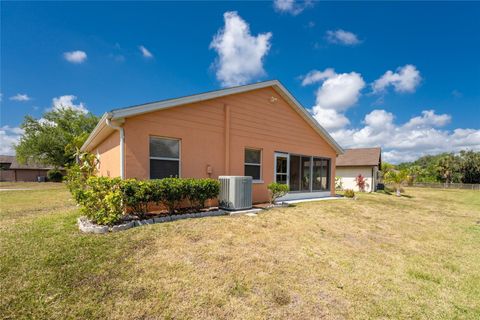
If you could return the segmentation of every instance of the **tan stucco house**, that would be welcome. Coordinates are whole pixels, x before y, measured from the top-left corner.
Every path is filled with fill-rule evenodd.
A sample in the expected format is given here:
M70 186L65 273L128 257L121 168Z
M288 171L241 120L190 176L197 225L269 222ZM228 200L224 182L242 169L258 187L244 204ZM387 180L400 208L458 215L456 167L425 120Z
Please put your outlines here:
M336 177L341 177L342 187L344 189L351 189L355 191L359 191L355 178L360 174L366 179L365 191L370 192L376 191L377 185L379 178L379 171L381 168L381 148L358 148L356 149L346 149L344 154L338 156L336 164Z
M199 178L207 177L216 178L221 175L244 175L253 177L253 202L263 202L268 200L267 185L273 181L288 184L291 191L284 199L298 199L335 195L334 180L337 155L342 154L343 150L297 101L278 80L274 80L254 84L229 88L205 93L118 109L105 113L81 149L98 155L99 161L99 175L114 177L146 179L176 176Z

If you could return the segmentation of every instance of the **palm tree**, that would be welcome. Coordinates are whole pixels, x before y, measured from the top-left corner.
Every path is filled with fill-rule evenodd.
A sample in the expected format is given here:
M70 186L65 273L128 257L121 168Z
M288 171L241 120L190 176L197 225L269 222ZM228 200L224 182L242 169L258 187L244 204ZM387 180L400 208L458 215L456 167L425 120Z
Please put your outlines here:
M404 170L399 171L397 170L390 170L384 175L385 182L390 183L395 185L396 191L396 195L398 196L402 195L400 193L401 186L407 179L408 175L406 171Z

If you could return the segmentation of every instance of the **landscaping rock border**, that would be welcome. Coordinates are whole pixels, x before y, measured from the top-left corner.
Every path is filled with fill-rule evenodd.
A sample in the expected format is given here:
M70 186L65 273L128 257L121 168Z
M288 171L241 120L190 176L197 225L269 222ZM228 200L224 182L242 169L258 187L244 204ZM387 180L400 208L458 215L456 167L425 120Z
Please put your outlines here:
M220 216L230 214L226 211L222 210L214 210L216 211L211 211L192 213L177 215L157 217L149 219L141 220L134 220L123 223L123 224L111 226L112 227L99 225L93 223L84 216L78 218L77 223L79 227L79 230L85 233L102 234L110 232L116 232L126 230L131 228L136 227L158 223L162 223L167 222L192 218L199 218L211 216Z

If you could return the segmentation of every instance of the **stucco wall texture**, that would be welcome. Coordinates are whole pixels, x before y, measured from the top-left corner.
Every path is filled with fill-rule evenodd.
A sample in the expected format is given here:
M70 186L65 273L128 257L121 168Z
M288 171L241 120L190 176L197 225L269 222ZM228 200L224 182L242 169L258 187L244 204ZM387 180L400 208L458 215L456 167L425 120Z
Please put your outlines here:
M268 200L268 191L266 186L274 180L274 153L278 151L311 156L331 158L331 193L334 194L334 185L336 152L272 87L260 89L166 109L126 118L123 126L125 131L125 178L149 179L149 136L156 136L180 139L180 167L181 177L201 178L206 177L216 178L221 175L244 175L244 148L262 149L261 177L263 182L253 185L253 202L263 202ZM99 175L119 176L119 134L115 132L98 145L95 149L100 158ZM213 169L211 175L207 171L208 165Z
M341 177L343 189L351 189L355 191L360 191L356 183L356 177L360 174L366 179L365 192L370 192L375 191L374 189L377 182L376 179L378 168L377 166L356 167L352 166L353 167L336 167L336 175Z

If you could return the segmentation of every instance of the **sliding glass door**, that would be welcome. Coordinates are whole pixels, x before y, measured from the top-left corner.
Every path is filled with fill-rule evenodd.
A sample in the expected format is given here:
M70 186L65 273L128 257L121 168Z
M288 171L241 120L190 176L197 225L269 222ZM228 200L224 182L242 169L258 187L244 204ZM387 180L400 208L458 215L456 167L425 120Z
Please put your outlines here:
M279 183L284 183L289 185L291 192L301 192L324 191L330 190L330 159L299 155L276 153L275 156L275 163L276 167L275 174L275 181Z

